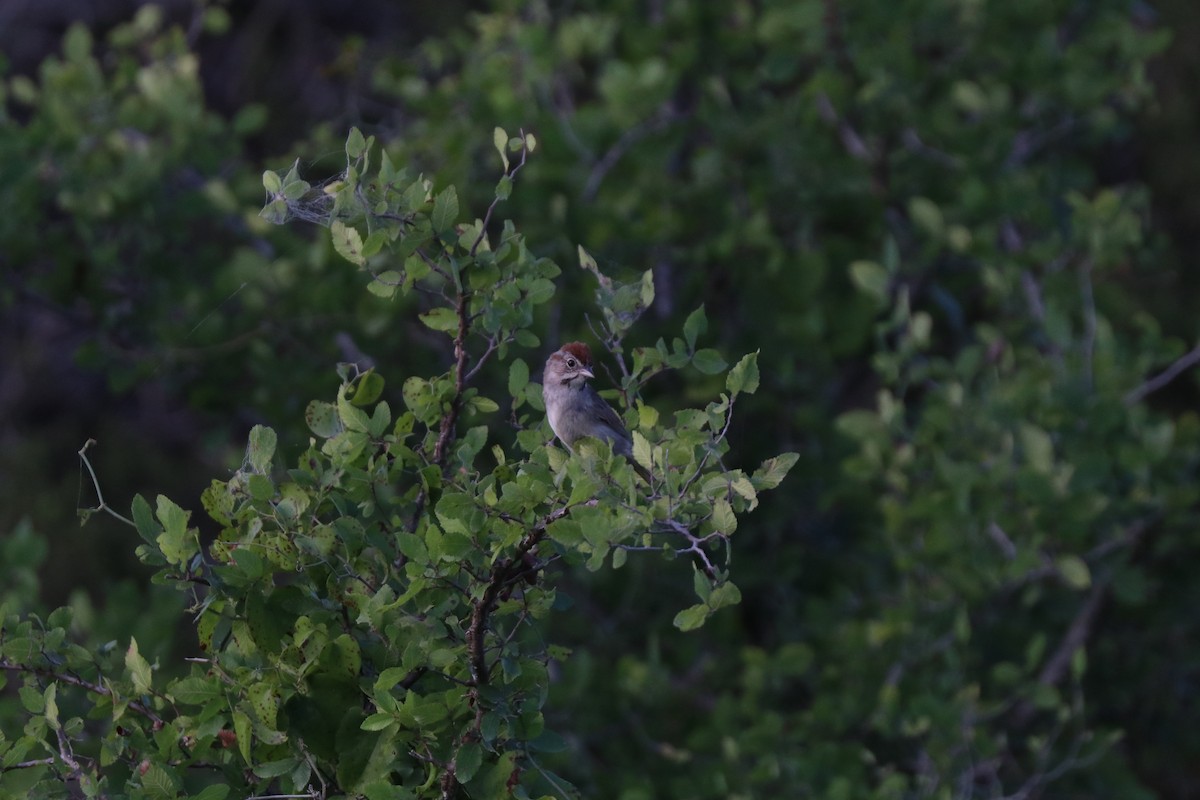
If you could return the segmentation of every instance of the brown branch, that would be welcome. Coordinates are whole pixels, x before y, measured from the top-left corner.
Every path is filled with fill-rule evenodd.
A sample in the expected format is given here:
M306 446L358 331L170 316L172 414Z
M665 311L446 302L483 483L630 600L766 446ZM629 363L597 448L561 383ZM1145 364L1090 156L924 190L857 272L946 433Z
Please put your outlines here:
M502 591L515 579L530 569L525 558L545 536L548 526L569 514L572 506L565 506L548 515L533 526L518 545L512 557L499 560L492 569L490 579L480 599L474 602L469 626L466 633L470 672L476 687L489 684L489 673L485 656L485 638L490 615ZM582 505L595 505L597 501L591 500Z
M109 697L115 701L119 699L107 688L70 674L58 673L48 669L9 661L5 659L0 659L0 669L16 672L23 672L83 688L96 694ZM130 700L127 707L150 720L156 725L161 726L165 721L151 709L138 701Z
M474 370L467 372L468 359L467 342L472 320L467 304L472 293L464 287L461 275L455 275L456 288L455 311L458 321L458 327L454 342L454 376L455 384L454 395L446 412L442 418L432 458L433 463L444 468L448 447L453 440L456 426L462 407L462 400L467 384L475 375L480 367L492 354L498 345L493 339ZM470 250L470 255L474 257L485 236L493 212L500 198L496 197L489 206L481 225L480 231ZM528 147L522 146L520 161L504 174L513 178L526 163ZM424 508L426 498L423 491L417 502L417 512L414 516L412 526L414 530Z

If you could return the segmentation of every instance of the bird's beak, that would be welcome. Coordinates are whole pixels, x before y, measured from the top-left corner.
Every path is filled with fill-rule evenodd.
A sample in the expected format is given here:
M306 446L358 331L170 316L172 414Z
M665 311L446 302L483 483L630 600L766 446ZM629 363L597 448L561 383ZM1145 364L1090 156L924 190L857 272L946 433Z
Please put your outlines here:
M586 367L581 367L578 373L588 379L593 379L594 375L592 371Z

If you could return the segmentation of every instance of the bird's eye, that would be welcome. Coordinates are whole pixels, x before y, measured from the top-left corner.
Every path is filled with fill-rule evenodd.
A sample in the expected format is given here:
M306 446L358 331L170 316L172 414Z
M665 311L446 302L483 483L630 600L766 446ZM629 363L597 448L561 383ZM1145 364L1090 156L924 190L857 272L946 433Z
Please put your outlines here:
M577 361L573 358L567 358L566 363L567 367L573 369L577 367Z

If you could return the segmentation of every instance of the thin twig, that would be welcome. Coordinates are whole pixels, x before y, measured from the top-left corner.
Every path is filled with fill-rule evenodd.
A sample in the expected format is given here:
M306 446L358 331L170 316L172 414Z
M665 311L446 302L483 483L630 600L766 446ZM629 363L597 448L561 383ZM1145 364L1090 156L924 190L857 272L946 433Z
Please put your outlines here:
M1162 372L1127 393L1124 398L1124 405L1133 406L1150 394L1164 387L1185 371L1200 362L1200 344L1197 344L1193 349L1178 359Z
M47 758L20 762L6 767L0 765L0 772L18 769L30 768L40 766L50 766L54 764L55 760L52 756Z
M815 100L817 113L825 122L835 127L846 151L851 157L864 162L872 163L876 160L874 155L860 134L842 117L838 113L828 95L823 92L819 92Z
M589 204L595 197L603 180L607 174L638 141L665 128L675 118L675 113L670 104L664 104L648 119L626 130L594 165L581 194L582 201Z
M472 245L469 252L472 258L476 255L477 249L485 238L487 229L494 210L502 198L497 195L490 203L480 227L480 231ZM513 180L526 162L529 148L525 140L525 130L519 129L522 140L522 147L520 153L520 161L510 170L506 170L505 175Z
M484 353L479 356L474 365L466 374L465 381L468 383L473 380L480 370L490 358L498 349L501 343L495 335L488 338L488 346ZM510 339L506 338L504 343L507 343Z
M728 404L726 420L723 427L716 440L713 442L711 447L706 448L703 456L693 475L684 484L679 493L680 497L685 496L687 492L695 481L699 478L710 456L718 445L725 439L733 419L734 398L730 397Z
M79 457L90 475L99 502L99 506L86 510L90 512L103 511L132 527L136 527L135 523L114 510L105 502L99 484L97 476L89 460L86 455L86 451L92 446L97 444L96 440L89 438L78 452Z
M67 673L58 673L48 669L0 659L0 669L15 672L25 672L52 680L74 685L100 695L117 699L109 689L105 687ZM138 701L130 700L127 707L158 725L163 724L163 720L157 713Z

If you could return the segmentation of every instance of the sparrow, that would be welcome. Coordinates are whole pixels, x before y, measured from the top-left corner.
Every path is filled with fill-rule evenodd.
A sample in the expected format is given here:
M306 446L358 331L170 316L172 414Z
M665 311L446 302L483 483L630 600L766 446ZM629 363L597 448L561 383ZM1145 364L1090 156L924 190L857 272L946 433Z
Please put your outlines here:
M587 381L594 378L592 355L587 345L581 342L571 342L564 345L547 359L543 375L543 395L548 421L556 437L571 451L576 441L587 436L610 442L614 453L624 456L647 483L651 482L651 474L632 458L632 440L619 415Z

